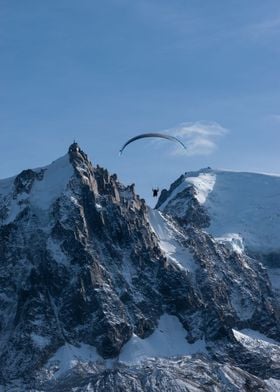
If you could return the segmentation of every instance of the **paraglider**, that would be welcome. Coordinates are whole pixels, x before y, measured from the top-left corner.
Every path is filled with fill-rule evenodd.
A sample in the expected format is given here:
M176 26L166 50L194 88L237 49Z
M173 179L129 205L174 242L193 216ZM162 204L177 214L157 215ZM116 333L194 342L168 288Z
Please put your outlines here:
M126 147L131 143L135 141L140 139L145 138L153 137L166 139L180 144L185 150L186 148L186 146L177 138L173 136L164 134L162 133L145 133L136 136L128 140L122 147L119 152L120 156L121 155Z

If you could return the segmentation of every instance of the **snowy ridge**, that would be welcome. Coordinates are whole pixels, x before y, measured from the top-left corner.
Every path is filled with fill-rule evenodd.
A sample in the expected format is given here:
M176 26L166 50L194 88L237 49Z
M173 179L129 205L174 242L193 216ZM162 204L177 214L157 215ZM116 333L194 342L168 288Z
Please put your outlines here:
M187 183L192 185L195 187L196 193L195 191L195 196L198 201L200 204L204 204L206 201L209 195L213 190L216 182L216 174L212 173L202 173L195 177L188 177L188 179Z
M183 178L167 198L159 207L162 212L166 212L175 218L188 220L187 215L191 200L189 194L185 195L182 191L188 189L193 189L194 197L202 207L205 215L209 220L205 221L204 229L216 239L216 241L224 245L230 250L239 254L246 253L262 261L267 268L271 283L277 295L280 295L280 279L279 275L280 265L280 176L257 173L223 171L207 169L203 169L197 172L186 173Z
M206 230L215 237L225 238L233 233L241 236L244 240L245 247L249 248L254 251L268 252L280 250L280 176L253 173L210 170L206 169L205 171L198 171L194 176L194 173L186 174L183 181L172 193L169 197L159 208L163 212L168 204L174 200L181 191L187 187L193 186L195 191L195 196L199 202L205 207L210 218L210 226ZM176 217L176 210L174 214Z
M175 199L177 195L187 188L194 186L195 190L195 197L200 204L204 204L206 201L210 192L212 192L215 185L216 178L216 174L208 169L200 170L202 171L186 173L182 182L175 188L170 196L160 205L159 210L163 211L170 202Z
M239 341L245 346L247 346L251 348L258 348L261 346L259 345L268 346L278 346L280 351L280 343L272 339L257 331L249 329L245 329L240 331L234 330L233 331L235 338Z
M8 224L14 221L17 217L19 213L23 211L26 207L28 205L35 209L46 211L52 206L52 203L66 191L69 182L74 173L74 170L69 160L69 155L67 154L48 166L31 170L27 173L23 172L16 177L0 181L0 224ZM1 210L3 211L2 222L1 221ZM20 185L19 189L16 187Z

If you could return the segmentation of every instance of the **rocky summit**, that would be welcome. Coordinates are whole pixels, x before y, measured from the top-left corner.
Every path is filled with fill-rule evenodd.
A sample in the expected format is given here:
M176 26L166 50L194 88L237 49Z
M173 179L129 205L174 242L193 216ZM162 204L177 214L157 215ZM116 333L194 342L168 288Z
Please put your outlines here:
M155 209L149 208L135 192L134 186L122 186L116 175L90 162L86 154L74 142L66 155L43 168L25 170L15 177L0 181L0 391L129 391L133 392L152 391L280 391L280 304L279 300L280 242L280 178L276 176L213 171L209 168L183 175L162 193Z

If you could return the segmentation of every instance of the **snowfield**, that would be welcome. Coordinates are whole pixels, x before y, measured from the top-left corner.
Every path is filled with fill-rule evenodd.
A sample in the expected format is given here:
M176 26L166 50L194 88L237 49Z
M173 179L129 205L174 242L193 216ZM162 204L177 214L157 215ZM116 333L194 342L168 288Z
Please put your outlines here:
M246 247L253 251L266 253L280 250L280 176L274 175L241 172L223 171L207 169L203 169L197 172L186 173L184 180L172 193L166 201L159 208L162 212L168 204L177 197L179 193L187 187L194 186L196 197L199 203L205 207L211 219L211 223L207 231L215 237L222 238L226 238L230 237L234 234L242 237Z
M50 378L57 378L61 376L66 372L78 365L85 366L89 364L98 363L105 365L107 368L111 368L118 363L122 362L127 365L134 365L151 358L167 358L200 353L207 353L205 342L204 340L199 340L190 345L185 338L187 333L177 317L167 314L163 314L160 319L158 326L152 334L144 340L134 334L128 342L123 347L118 358L114 359L104 360L97 352L95 347L83 343L78 346L74 346L67 343L58 350L49 360L45 367Z
M279 230L280 222L280 177L261 174L247 173L221 172L216 172L215 176L216 178L215 185L212 192L208 196L205 206L209 212L211 220L211 225L208 231L216 237L223 237L230 233L235 233L240 235L244 240L245 247L256 252L266 253L280 250L280 234Z
M185 338L187 333L176 316L175 316L165 314L161 316L157 329L150 336L145 339L140 338L134 334L130 340L126 344L123 348L119 356L119 361L124 362L127 364L134 364L151 357L170 357L184 355L191 355L197 353L207 353L204 340L199 340L192 344L189 344Z

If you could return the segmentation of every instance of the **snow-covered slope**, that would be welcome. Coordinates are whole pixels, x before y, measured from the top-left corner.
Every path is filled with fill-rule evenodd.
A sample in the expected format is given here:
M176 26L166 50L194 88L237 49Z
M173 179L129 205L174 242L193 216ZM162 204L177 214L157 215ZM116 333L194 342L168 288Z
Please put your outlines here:
M200 340L190 345L185 338L187 333L176 316L164 314L160 318L159 323L153 334L146 338L142 339L134 333L129 341L125 344L117 358L104 360L96 351L95 347L84 344L77 346L71 345L67 343L58 349L56 353L50 358L44 368L50 378L57 379L70 370L79 364L85 366L89 363L99 363L109 369L115 367L119 364L123 363L129 366L143 362L150 359L159 358L168 358L207 352L204 340Z
M195 172L185 173L168 192L164 191L157 206L160 211L167 213L186 224L192 222L193 217L190 212L193 204L197 202L196 211L200 210L205 217L202 226L209 233L219 242L224 244L235 251L241 253L245 250L249 254L257 258L267 266L273 287L279 292L280 248L280 176L264 174L213 170L209 168Z
M128 343L123 348L119 356L119 360L126 363L131 364L137 363L148 358L155 358L180 356L206 352L205 344L205 340L199 340L192 344L189 344L186 339L187 332L183 327L176 316L164 314L160 318L158 326L151 336L145 339L141 339L137 335L133 335Z
M47 211L51 207L53 202L61 196L66 190L70 180L74 173L74 169L70 162L68 153L65 155L46 167L33 170L25 170L16 177L0 181L0 224L7 224L13 222L20 213L29 205L34 209L38 209L43 211Z
M180 239L184 241L185 239L184 235L178 230L172 222L165 217L160 211L149 209L148 212L149 221L152 229L157 236L159 240L159 244L161 249L171 262L175 263L185 270L189 272L193 272L197 267L193 258L193 257L189 251L180 241Z
M206 230L215 237L227 237L233 233L241 235L245 242L245 246L254 251L267 252L280 251L280 176L263 174L239 172L222 171L206 169L197 172L187 173L182 181L158 208L163 211L174 204L179 193L188 187L193 186L195 190L195 196L199 203L205 207L210 218L210 225ZM186 212L187 205L183 206L183 200L179 209L171 211L173 215L180 216Z

